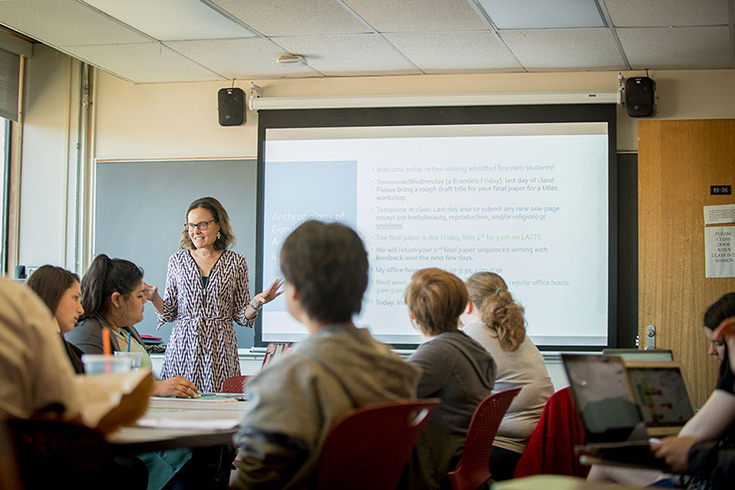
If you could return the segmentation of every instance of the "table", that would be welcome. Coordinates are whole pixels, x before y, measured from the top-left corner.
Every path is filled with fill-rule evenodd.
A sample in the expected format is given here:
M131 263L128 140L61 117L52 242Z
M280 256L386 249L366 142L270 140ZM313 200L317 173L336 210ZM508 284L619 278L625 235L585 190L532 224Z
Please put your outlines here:
M234 400L218 401L203 399L169 399L153 398L144 416L139 419L136 426L124 427L106 437L114 455L125 455L179 448L192 448L230 444L237 431L240 420L248 408L248 402Z
M583 479L569 476L553 475L536 475L527 477L499 482L495 483L492 487L493 490L634 490L637 488L618 484L606 482L593 482Z

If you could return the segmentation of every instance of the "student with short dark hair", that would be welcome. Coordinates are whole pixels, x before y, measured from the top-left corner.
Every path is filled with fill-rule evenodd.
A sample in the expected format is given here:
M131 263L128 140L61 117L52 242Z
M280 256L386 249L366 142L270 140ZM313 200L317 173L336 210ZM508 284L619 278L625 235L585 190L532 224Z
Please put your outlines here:
M338 419L357 408L384 402L415 398L419 370L402 360L385 345L375 340L366 329L357 328L351 320L359 312L368 281L368 259L363 243L353 230L342 224L307 221L295 229L284 241L280 255L281 269L285 279L284 295L287 308L291 315L305 326L310 335L290 352L271 364L250 381L248 391L252 407L244 417L235 442L239 445L241 462L234 488L305 488L313 485L316 476L314 470L325 438Z

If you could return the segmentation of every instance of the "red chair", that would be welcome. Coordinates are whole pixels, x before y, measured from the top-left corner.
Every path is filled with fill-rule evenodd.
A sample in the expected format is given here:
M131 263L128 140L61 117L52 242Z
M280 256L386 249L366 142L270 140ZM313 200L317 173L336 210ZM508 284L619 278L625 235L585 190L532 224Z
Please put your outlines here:
M489 463L492 446L500 424L507 410L522 388L518 387L502 391L491 395L481 402L477 408L470 423L460 461L456 469L447 475L449 481L453 490L475 490L490 479Z
M222 393L246 393L247 385L250 376L242 375L240 376L235 376L225 379L222 383L220 391Z
M583 427L575 410L569 387L565 387L555 392L546 403L538 423L528 442L515 470L514 478L543 474L567 475L585 478L589 471L589 467L581 464L575 454L575 446L585 444L585 435Z
M47 420L32 420L10 419L7 424L12 435L19 464L20 476L26 489L41 488L52 488L67 481L68 486L87 489L110 486L110 479L115 477L112 459L107 442L102 434L86 426L64 422Z
M360 408L348 414L335 424L331 430L322 448L318 469L318 490L343 490L348 488L352 490L396 489L403 470L412 452L414 445L431 414L439 406L439 399L425 399L391 402Z
M13 443L8 430L7 423L4 421L0 423L0 487L4 490L21 490L23 486L20 479L18 464Z

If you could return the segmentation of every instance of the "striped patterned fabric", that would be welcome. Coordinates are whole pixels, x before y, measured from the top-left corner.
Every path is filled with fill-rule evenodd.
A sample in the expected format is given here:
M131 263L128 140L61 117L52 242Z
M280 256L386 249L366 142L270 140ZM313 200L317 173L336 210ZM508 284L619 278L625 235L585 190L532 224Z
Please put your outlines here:
M252 327L253 321L245 319L245 311L250 301L248 267L245 257L230 250L224 251L210 272L206 287L202 286L200 270L187 249L173 254L169 261L164 299L164 310L158 319L159 327L168 322L176 322L169 339L160 378L165 379L178 375L183 376L191 380L201 392L217 392L226 378L240 375L236 338L233 321L244 326Z

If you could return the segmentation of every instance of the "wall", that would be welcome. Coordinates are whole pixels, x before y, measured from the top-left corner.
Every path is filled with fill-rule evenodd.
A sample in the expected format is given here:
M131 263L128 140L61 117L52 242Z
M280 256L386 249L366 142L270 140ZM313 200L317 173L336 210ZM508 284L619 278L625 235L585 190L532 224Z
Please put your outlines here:
M100 72L97 85L96 116L96 158L123 158L245 156L256 156L257 114L249 111L247 123L240 127L220 127L217 122L216 91L228 85L222 82L185 84L134 85ZM265 97L311 96L335 96L365 94L435 94L458 93L589 91L615 91L618 85L617 72L588 72L590 73L453 75L260 81L254 82L263 88ZM735 70L685 72L654 72L650 75L656 80L659 98L657 118L672 119L726 118L735 116ZM637 120L628 117L621 106L618 112L618 151L633 151L637 149ZM235 83L248 91L249 83L244 81Z
M257 114L248 110L246 124L238 127L219 127L217 120L217 90L229 84L220 82L134 85L102 72L95 72L91 155L97 159L122 159L256 157ZM73 236L68 236L73 228L73 180L67 193L67 176L74 171L75 160L78 63L50 48L38 45L27 64L25 116L23 141L19 263L30 265L54 263L71 267ZM583 91L615 91L618 84L616 72L583 72L579 73L553 73L415 76L255 81L268 97L379 94L411 94ZM714 71L666 71L649 73L656 80L659 99L657 119L735 118L735 70ZM637 120L628 117L621 106L618 112L618 151L637 151ZM235 82L248 92L249 81ZM623 73L630 77L642 73Z

